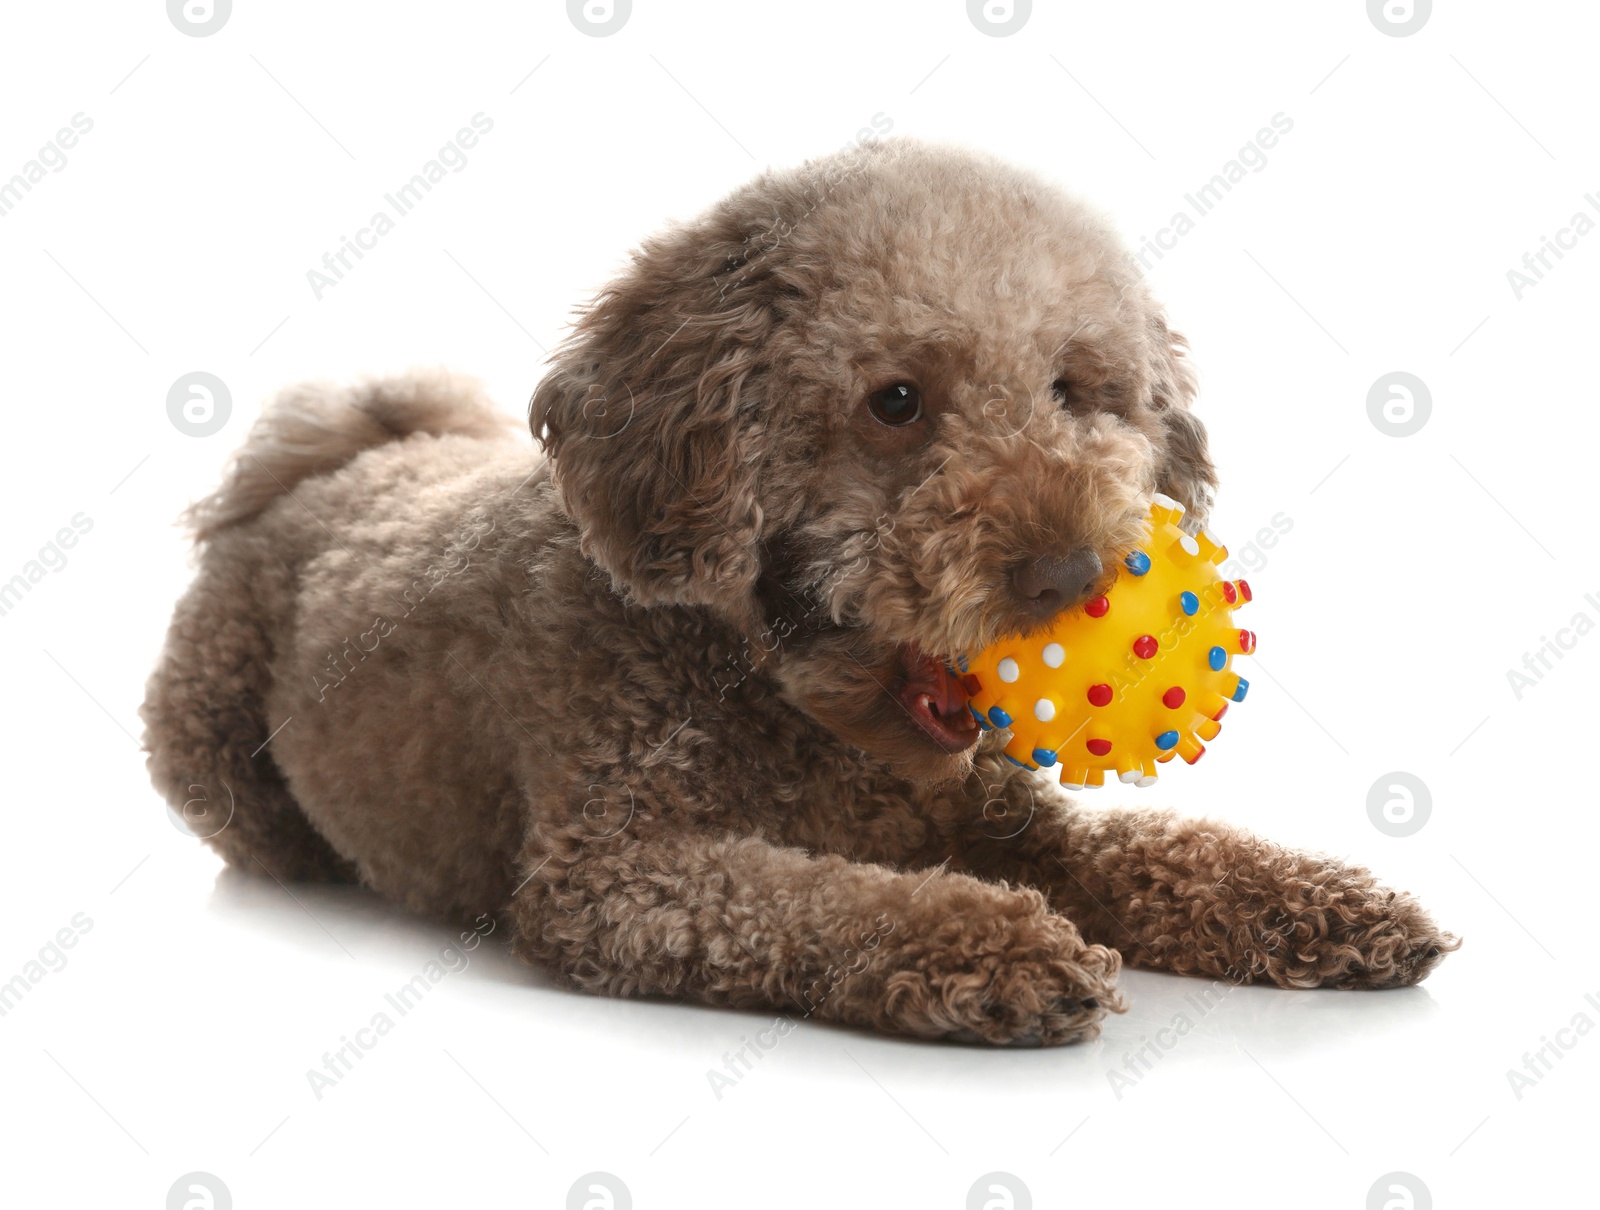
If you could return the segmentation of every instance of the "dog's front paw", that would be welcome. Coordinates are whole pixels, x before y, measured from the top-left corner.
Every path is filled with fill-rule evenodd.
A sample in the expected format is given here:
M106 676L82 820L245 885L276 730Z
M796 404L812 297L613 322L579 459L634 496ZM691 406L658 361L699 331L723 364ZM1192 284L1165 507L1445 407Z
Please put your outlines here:
M1444 955L1460 947L1460 939L1441 929L1413 897L1381 887L1342 897L1327 910L1328 928L1326 936L1306 947L1306 954L1296 956L1299 963L1310 967L1304 974L1314 980L1314 985L1338 988L1381 988L1407 986L1420 982L1443 960Z
M1226 956L1227 966L1216 973L1238 981L1267 981L1282 987L1387 988L1419 983L1450 952L1460 947L1460 939L1441 929L1412 896L1383 887L1366 870L1303 854L1286 852L1263 870L1215 887L1209 913L1212 926L1227 923L1226 933L1214 927L1208 931L1212 939L1229 938L1212 956L1214 965Z
M1058 1045L1094 1038L1106 1013L1126 1010L1115 982L1122 961L1118 953L1101 945L1087 945L1068 921L1042 911L1037 916L1005 922L998 930L991 924L941 937L939 949L925 952L916 968L897 971L886 980L886 1010L895 1023L909 1033L996 1045Z

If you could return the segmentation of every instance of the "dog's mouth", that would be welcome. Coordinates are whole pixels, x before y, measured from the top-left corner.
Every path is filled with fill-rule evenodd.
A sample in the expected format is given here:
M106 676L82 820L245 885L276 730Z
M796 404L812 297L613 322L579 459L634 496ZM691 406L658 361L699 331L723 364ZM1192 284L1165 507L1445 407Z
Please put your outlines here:
M914 644L900 647L900 676L899 701L919 728L935 743L950 753L960 752L973 745L982 733L969 707L969 696L958 674L943 660L923 653Z

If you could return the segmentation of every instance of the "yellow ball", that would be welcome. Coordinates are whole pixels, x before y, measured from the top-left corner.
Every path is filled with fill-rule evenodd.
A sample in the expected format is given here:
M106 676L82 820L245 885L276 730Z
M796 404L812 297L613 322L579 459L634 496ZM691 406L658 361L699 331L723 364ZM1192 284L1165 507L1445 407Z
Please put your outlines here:
M1179 755L1193 765L1216 734L1229 703L1244 700L1249 683L1231 670L1233 656L1254 652L1255 634L1234 626L1232 606L1252 599L1247 582L1225 580L1218 569L1228 552L1206 532L1191 536L1179 527L1183 505L1159 494L1151 507L1144 541L1127 555L1111 590L1032 635L1007 638L960 662L973 713L983 728L1011 730L1005 756L1028 769L1061 764L1063 786L1103 786L1106 771L1115 771L1122 781L1147 787L1157 780L1157 765Z

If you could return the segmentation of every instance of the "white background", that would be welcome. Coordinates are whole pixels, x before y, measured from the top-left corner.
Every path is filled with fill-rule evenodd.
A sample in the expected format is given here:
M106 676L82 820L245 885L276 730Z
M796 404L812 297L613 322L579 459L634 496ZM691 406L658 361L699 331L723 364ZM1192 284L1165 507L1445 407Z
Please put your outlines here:
M977 1176L1000 1169L1027 1184L1035 1205L1363 1207L1380 1175L1407 1172L1438 1207L1555 1204L1592 1155L1599 1036L1587 1034L1519 1100L1505 1074L1581 1013L1600 1025L1592 921L1593 749L1600 637L1585 636L1518 699L1506 673L1581 612L1600 622L1591 468L1597 431L1592 347L1600 232L1586 237L1518 300L1505 274L1600 192L1592 114L1596 11L1588 5L1447 3L1408 38L1380 33L1361 3L1043 3L1013 36L980 33L959 2L637 4L620 33L587 37L557 3L239 3L219 33L183 36L156 1L9 6L0 43L0 180L82 111L94 127L0 222L0 324L5 352L0 581L18 573L79 512L94 526L0 623L7 807L0 856L0 981L19 973L78 912L93 926L0 1022L8 1203L159 1208L181 1173L215 1173L240 1207L561 1205L579 1174L602 1169L625 1181L637 1206L963 1206ZM1255 560L1247 624L1262 636L1252 692L1200 767L1174 769L1154 791L1104 790L1103 801L1156 799L1358 861L1419 896L1467 942L1422 988L1379 994L1236 990L1120 1098L1106 1075L1185 1006L1197 983L1137 971L1124 977L1133 1008L1086 1046L1006 1053L887 1040L804 1023L718 1100L706 1075L769 1017L570 995L486 944L319 1101L305 1077L452 937L360 893L291 888L231 872L172 825L144 773L135 708L189 564L173 518L212 483L264 397L289 382L441 364L481 375L509 411L521 410L565 321L638 239L760 171L844 146L881 113L895 131L980 146L1043 172L1102 206L1137 243L1281 111L1294 129L1151 273L1203 375L1202 409L1226 480L1213 527L1238 553L1280 513L1293 527ZM306 274L479 111L495 123L468 160L318 302ZM215 437L186 437L167 419L167 388L194 369L217 374L232 390L232 417ZM1420 376L1433 396L1427 425L1397 438L1368 419L1367 390L1394 369ZM1433 811L1413 836L1390 837L1368 818L1368 791L1394 770L1422 779Z

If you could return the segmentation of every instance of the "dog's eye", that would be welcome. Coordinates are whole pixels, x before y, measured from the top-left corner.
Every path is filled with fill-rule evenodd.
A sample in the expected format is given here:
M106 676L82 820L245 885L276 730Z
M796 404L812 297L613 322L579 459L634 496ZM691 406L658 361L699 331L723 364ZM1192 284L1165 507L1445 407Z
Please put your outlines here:
M911 424L922 417L922 403L919 389L911 383L897 383L872 393L868 400L868 407L874 418L883 424L896 427Z
M1076 389L1070 381L1059 377L1051 384L1052 395L1058 404L1069 411L1074 410L1079 401Z

